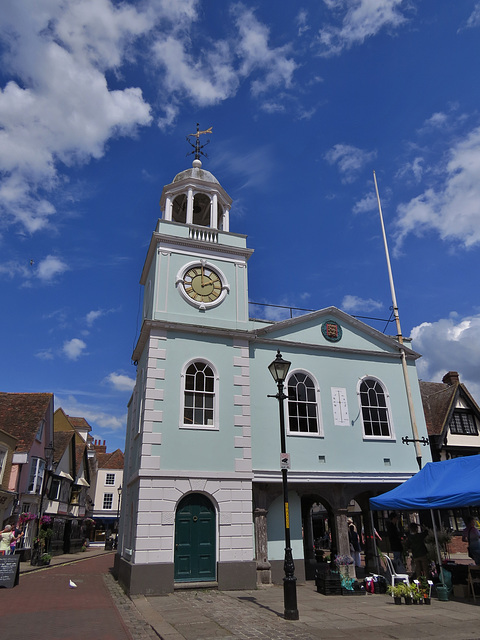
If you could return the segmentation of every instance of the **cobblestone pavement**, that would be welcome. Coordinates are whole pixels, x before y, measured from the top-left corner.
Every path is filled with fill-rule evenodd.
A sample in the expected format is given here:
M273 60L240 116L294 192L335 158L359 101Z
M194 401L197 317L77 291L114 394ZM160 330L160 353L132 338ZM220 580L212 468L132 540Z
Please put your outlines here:
M134 598L134 604L163 640L279 640L283 639L302 640L352 639L359 640L411 640L421 638L476 640L480 638L480 609L470 601L455 601L441 602L434 598L431 605L394 606L393 599L385 595L343 596L324 596L317 593L311 582L297 588L300 620L295 622L283 620L283 588L273 587L251 591L222 592L210 590L183 590L167 596Z

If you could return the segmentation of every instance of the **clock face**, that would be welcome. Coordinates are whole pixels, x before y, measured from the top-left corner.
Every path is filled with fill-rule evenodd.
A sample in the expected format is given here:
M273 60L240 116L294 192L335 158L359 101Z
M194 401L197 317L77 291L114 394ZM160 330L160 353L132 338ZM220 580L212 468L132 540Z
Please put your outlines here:
M218 274L212 269L201 264L190 268L185 273L183 277L183 284L185 292L193 301L200 303L207 303L216 301L222 292L222 283Z

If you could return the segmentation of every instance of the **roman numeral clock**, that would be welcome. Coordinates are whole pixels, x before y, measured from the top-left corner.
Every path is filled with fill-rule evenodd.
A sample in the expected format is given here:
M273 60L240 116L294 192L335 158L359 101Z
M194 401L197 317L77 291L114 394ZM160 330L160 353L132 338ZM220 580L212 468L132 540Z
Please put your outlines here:
M204 310L218 306L225 298L230 288L225 276L221 270L206 260L192 261L182 267L177 274L176 279L176 286L181 296L190 304L199 309Z

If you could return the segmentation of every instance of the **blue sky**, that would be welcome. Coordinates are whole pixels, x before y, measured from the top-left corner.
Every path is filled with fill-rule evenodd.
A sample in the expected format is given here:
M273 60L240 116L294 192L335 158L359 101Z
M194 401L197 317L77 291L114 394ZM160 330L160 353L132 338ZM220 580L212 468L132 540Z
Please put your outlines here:
M414 337L413 347L423 355L418 365L421 378L438 382L446 371L455 369L480 401L480 304L478 299L480 243L480 1L470 0L428 2L424 0L321 0L302 2L211 2L196 0L117 2L106 0L3 0L0 29L0 280L3 302L0 323L4 357L2 391L53 391L56 406L90 421L94 438L106 439L109 451L124 445L126 408L136 373L130 359L139 329L141 289L139 279L148 244L159 214L161 188L192 163L185 135L213 125L204 167L213 172L234 200L230 230L248 235L254 254L249 263L251 301L314 309L333 305L353 314L389 318L391 299L373 180L376 171L390 249L403 335ZM383 332L386 322L370 323ZM385 332L395 334L393 322Z

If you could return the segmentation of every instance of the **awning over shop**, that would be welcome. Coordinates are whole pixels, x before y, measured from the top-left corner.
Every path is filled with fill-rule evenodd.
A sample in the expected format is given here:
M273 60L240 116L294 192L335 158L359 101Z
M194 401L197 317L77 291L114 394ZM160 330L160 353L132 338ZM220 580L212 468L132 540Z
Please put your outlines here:
M370 498L370 507L374 510L410 510L435 509L463 507L480 505L480 455L460 457L446 461L429 463L411 478L398 487L375 498Z

